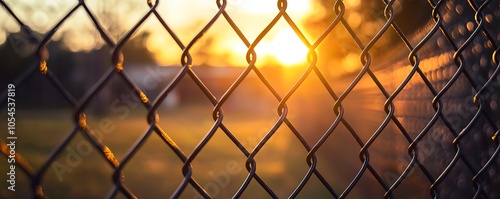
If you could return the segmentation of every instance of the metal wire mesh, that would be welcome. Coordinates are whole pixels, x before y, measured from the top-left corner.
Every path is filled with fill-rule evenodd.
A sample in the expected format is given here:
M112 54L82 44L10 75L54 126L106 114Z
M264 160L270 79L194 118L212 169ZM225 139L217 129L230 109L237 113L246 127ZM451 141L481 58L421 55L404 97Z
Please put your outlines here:
M297 142L292 148L306 150L305 162L293 163L306 165L308 169L286 197L296 198L315 180L324 192L323 197L343 198L353 196L353 190L367 188L361 185L369 177L371 186L383 190L383 198L429 196L435 198L500 198L498 173L500 168L498 135L500 131L499 92L500 79L499 73L500 17L499 2L494 0L476 1L428 1L432 12L431 21L410 36L400 28L394 5L396 1L383 1L384 7L381 12L386 20L377 33L366 42L344 17L349 11L341 0L328 5L336 11L328 26L314 41L308 40L287 11L287 0L277 0L276 16L253 41L248 39L227 11L228 1L216 0L218 11L188 43L183 43L157 10L160 0L144 2L149 11L116 42L88 7L86 1L80 1L53 27L41 37L32 32L4 0L0 2L10 17L14 18L29 42L37 46L31 58L35 59L31 66L15 77L14 85L22 85L35 75L42 76L65 100L73 109L72 128L41 165L30 164L30 159L19 152L15 153L17 176L28 180L26 192L36 198L51 197L43 191L52 185L43 183L48 172L77 136L82 136L96 149L112 171L112 175L103 180L112 179L113 185L107 198L121 197L136 198L136 194L125 178L127 165L144 146L149 137L158 135L182 163L182 170L169 170L170 173L182 173L183 178L169 197L174 198L185 196L189 188L204 198L217 197L216 193L201 185L194 174L197 170L192 165L216 135L224 135L236 150L245 157L244 164L246 178L238 183L238 189L230 195L236 198L253 195L248 187L256 186L269 197L276 198L280 197L259 170L259 156L279 129L285 128L292 132L289 137ZM53 71L48 63L50 51L46 47L57 30L76 10L84 10L106 44L111 50L112 67L108 67L99 80L80 97L76 97ZM123 48L148 18L157 19L182 51L181 67L156 98L152 98L128 75ZM121 158L114 155L113 150L96 132L96 128L87 124L89 107L105 87L118 78L139 99L146 115L148 127ZM219 98L214 93L193 66L192 48L216 22L227 22L247 48L246 59L248 64ZM273 76L266 76L256 64L258 53L254 50L279 20L284 20L308 49L308 66L284 93L280 93L272 82ZM162 125L158 110L167 97L180 87L182 81L192 82L213 108L211 127L198 142L190 154L180 146L168 126ZM277 118L252 149L247 147L231 128L226 125L228 116L222 109L248 79L254 77L277 102L276 112ZM348 84L342 91L336 91L323 67L318 65L319 47L337 27L344 29L358 49L362 68L349 77L336 80L335 84ZM288 113L294 109L309 109L305 107L289 106L290 101L306 83L308 79L315 79L314 89L325 90L333 103L329 105L333 110L322 110L335 118L315 141L307 141L308 132L301 131ZM328 140L340 138L335 129L344 129L358 146L357 156L348 157L361 163L355 166L356 174L341 186L330 178L328 173L336 168L319 168L318 164L333 157L318 155L320 150L329 150ZM348 112L343 105L353 98L367 98L361 103L376 104L377 100L369 100L373 96L356 93L362 81L369 81L371 86L364 89L383 97L381 107L384 119L377 124L377 128L364 137L357 130L363 125L345 116ZM404 52L396 52L385 65L373 65L372 60L376 59L371 50L389 30L396 33ZM381 141L387 150L396 150L400 154L387 161L395 167L381 168L373 164L373 144ZM0 142L3 155L10 157L9 141L2 137ZM6 88L1 95L2 107L6 107L9 92ZM346 161L333 159L336 164L345 165ZM14 65L2 65L2 67L19 67ZM336 65L326 67L335 70Z

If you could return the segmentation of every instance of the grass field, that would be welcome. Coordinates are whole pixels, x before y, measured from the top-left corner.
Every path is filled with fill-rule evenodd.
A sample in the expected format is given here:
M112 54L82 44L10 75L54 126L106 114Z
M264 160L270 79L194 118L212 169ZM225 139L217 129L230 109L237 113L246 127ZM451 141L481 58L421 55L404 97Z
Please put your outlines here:
M113 186L112 178L113 168L79 131L65 149L58 155L56 160L47 170L42 183L45 193L52 198L104 198ZM156 133L153 133L125 167L124 172L126 185L141 198L155 198L159 196L167 197L173 193L182 180L182 162ZM219 129L195 159L192 164L194 178L212 195L219 198L230 198L238 189L248 175L245 166L246 157L232 143L223 132ZM63 110L51 111L21 111L17 113L17 133L18 137L16 149L36 170L47 160L52 153L71 132L74 127L72 112ZM257 172L279 197L287 197L298 184L306 173L308 168L305 159L307 152L293 136L290 130L282 126L256 156ZM122 119L118 115L96 116L87 113L87 123L97 135L101 135L103 143L108 146L120 162L134 144L148 129L144 111L137 111ZM202 107L178 108L161 114L160 125L188 157L193 150L213 125L210 110ZM252 118L234 115L223 121L250 152L278 118L271 115ZM8 192L3 188L0 194L4 198L27 198L29 184L25 175L18 168L16 192ZM324 197L329 194L314 176L300 195ZM247 198L267 198L267 193L253 180L243 196ZM197 195L192 187L188 186L181 198L195 198ZM2 171L6 171L6 161L1 161ZM330 171L324 169L323 174L331 175ZM2 187L6 187L5 181L1 181ZM330 183L336 183L332 177ZM199 112L208 111L204 115Z
M89 142L81 132L77 132L68 145L60 152L43 177L42 185L45 192L50 198L105 198L113 186L112 175L114 171L108 162ZM124 168L125 184L140 198L165 198L170 196L183 180L182 170L183 162L154 131ZM212 138L191 163L194 179L215 198L230 198L237 191L248 175L245 165L246 157L221 130L217 129ZM43 110L18 110L16 114L17 150L37 171L75 127L72 110L41 109ZM255 157L257 164L257 173L275 193L279 198L287 198L302 180L308 169L306 161L307 151L300 143L287 126L282 125ZM146 118L147 112L141 108L129 108L129 111L99 110L89 109L86 113L88 125L93 131L111 151L119 162L123 162L123 158L146 132L149 127ZM317 169L334 189L340 194L352 180L362 165L358 157L360 148L341 124L317 152L318 162ZM212 117L213 105L200 103L195 105L187 105L168 108L159 112L159 124L174 141L186 156L189 156L214 125ZM276 112L277 102L273 102L268 109L258 104L240 109L232 109L226 106L223 122L248 151L252 150L278 120L278 116ZM291 108L287 116L308 143L313 146L335 119L331 109L333 100L319 105L317 101L306 98L298 99L292 98L289 103ZM368 99L354 97L347 100L345 116L363 140L367 140L380 123L384 115L359 105L374 103ZM367 171L349 195L350 198L364 198L376 195L382 197L384 190L378 185L374 186L374 179ZM333 198L330 194L314 175L299 194L299 198ZM0 198L28 198L30 185L26 176L18 168L16 193L0 189ZM384 162L387 158L379 149L387 150L388 145L381 139L370 149L372 156L371 164L379 171L392 162ZM263 188L253 179L241 198L270 198ZM180 198L195 198L199 196L189 184ZM0 161L1 173L6 173L8 164L4 161ZM6 182L1 180L0 187L7 187ZM362 114L367 121L356 119ZM7 114L2 109L2 118Z

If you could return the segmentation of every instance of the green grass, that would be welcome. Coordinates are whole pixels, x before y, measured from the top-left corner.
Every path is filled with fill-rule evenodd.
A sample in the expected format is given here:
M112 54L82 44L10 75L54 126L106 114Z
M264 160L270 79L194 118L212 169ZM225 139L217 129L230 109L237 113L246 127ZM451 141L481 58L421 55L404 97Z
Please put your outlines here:
M94 148L87 148L92 144L78 131L43 176L42 184L45 192L50 198L100 198L105 197L113 185L112 179L113 169L100 152ZM141 198L169 197L183 180L182 172L183 162L154 131L124 168L125 184ZM222 198L231 197L238 189L248 175L245 166L246 158L219 128L211 139L192 162L193 177L213 195ZM72 131L75 125L72 119L72 112L64 110L54 111L18 111L17 128L18 141L16 149L30 164L37 171L53 152ZM293 146L299 144L287 128L282 127L254 158L258 161L257 172L280 197L287 197L302 179L307 170L305 159L307 152L302 148ZM149 127L145 117L145 112L138 111L124 118L120 118L116 115L96 116L91 113L87 114L87 123L120 162L140 137L144 135ZM160 115L160 126L171 137L186 156L190 155L203 137L208 133L213 124L210 112L206 110L201 115L199 110L204 110L194 107L173 109ZM233 116L224 121L227 126L244 145L248 151L252 150L271 126L276 118L274 116L266 117L246 118L242 116ZM29 196L29 182L24 174L18 174L17 178L19 191L15 193L0 191L1 198L25 198ZM253 180L244 195L246 198L267 197L265 191ZM326 194L325 189L314 179L304 192L316 195ZM196 196L192 187L188 185L181 198L192 198ZM5 182L1 182L1 187L6 187ZM2 160L2 168L7 164Z

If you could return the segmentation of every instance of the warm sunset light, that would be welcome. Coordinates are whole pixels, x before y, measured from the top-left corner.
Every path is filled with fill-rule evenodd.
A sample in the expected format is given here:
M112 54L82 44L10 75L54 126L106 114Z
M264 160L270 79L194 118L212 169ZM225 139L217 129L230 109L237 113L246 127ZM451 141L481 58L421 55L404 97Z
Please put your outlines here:
M222 16L219 19L189 51L193 59L193 65L230 66L237 66L244 67L248 66L246 56L248 49ZM308 49L282 17L257 45L255 50L258 54L258 66L273 64L288 67L306 63ZM161 1L157 9L161 16L178 37L185 46L208 22L218 11L216 3L208 1L192 0L179 1L171 0ZM226 11L237 24L248 41L252 43L279 12L276 1L260 0L245 1L239 0L229 0ZM87 3L92 11L103 25L110 32L116 41L139 20L141 16L147 12L149 7L142 2L129 0L124 0L115 5L116 1L110 1L95 3ZM106 45L83 9L79 9L68 18L68 22L57 31L52 39L56 41L62 40L68 49L74 52L83 51L88 52ZM147 33L143 44L153 57L157 64L165 66L179 65L182 50L152 14L132 37ZM48 1L51 3L36 3L32 0L22 0L23 4L43 7L31 16L27 16L16 6L15 10L23 20L32 18L35 20L25 20L34 31L45 33L58 22L54 19L63 17L64 12L45 12L45 10L54 10L54 8L65 11L71 10L76 3L61 1ZM306 20L311 17L315 0L294 0L287 3L286 12L304 34L308 34L304 25ZM5 43L7 32L16 32L20 30L13 18L8 17L5 23L5 31L0 31L0 44ZM100 12L113 6L112 12ZM132 14L126 15L121 13L127 13L132 10ZM121 23L116 22L119 18ZM0 17L5 14L0 13Z
M0 129L0 198L297 198L500 198L500 1L435 1L399 0L395 1L331 0L0 0Z
M190 52L194 57L194 65L201 64L207 64L213 66L232 66L247 67L248 65L246 58L248 48L227 23L222 19L220 23L215 23L205 35L204 38L194 45ZM277 64L281 66L290 67L306 63L308 49L291 28L284 19L281 19L264 37L257 45L255 50L258 55L257 67L269 64ZM246 25L240 27L243 33L251 44L255 39L277 14L279 10L273 1L259 0L254 1L243 1L233 2L228 9L229 14L236 22ZM154 54L155 60L161 65L175 65L179 63L182 50L178 48L172 38L168 35L157 31L153 31L146 42L147 49ZM310 16L312 10L313 4L311 0L302 0L290 2L287 7L287 13L294 16L293 18L299 28L304 29L304 20ZM203 27L204 23L181 23L184 18L173 18L181 14L172 14L168 11L166 15L172 15L173 19L171 24L176 27L177 31L183 35L189 35L180 40L189 41L195 34L187 34L194 29L199 30ZM203 7L198 9L202 9L191 16L190 21L195 21L193 17L198 20L206 19L213 15L215 11L210 3ZM200 50L210 52L210 57L203 58L197 57ZM158 24L150 23L150 29L156 29ZM209 10L202 10L209 7L213 9ZM206 44L207 37L210 41ZM233 6L236 2L238 6ZM302 34L307 34L307 32L302 32ZM171 12L177 12L175 9Z
M292 30L288 29L284 29L278 32L272 41L268 43L263 43L261 47L262 53L273 58L278 61L285 66L292 66L306 62L306 58L308 49L300 39L296 35Z

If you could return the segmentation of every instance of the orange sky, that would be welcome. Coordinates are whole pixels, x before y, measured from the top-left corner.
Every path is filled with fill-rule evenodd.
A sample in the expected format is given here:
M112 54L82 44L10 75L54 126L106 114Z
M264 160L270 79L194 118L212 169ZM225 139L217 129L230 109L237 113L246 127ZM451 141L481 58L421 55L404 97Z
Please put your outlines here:
M211 46L202 44L208 40L201 40L198 46L193 47L194 52L201 48L205 48L204 51L210 52L209 60L201 60L207 62L212 65L228 65L247 66L246 58L247 48L225 20L222 17L206 34L204 38L213 38ZM258 60L263 61L278 60L281 64L290 65L306 62L307 48L293 32L286 22L282 19L269 33L257 47ZM242 31L251 43L264 28L268 25L278 12L276 2L267 0L235 0L230 2L226 10ZM188 43L218 10L213 2L191 8L189 3L178 3L179 8L193 12L189 13L181 13L173 14L174 10L170 10L171 17L176 19L172 22L172 26L180 26L179 30L180 36L184 43ZM178 63L181 52L178 48L165 48L165 44L173 47L173 40L165 36L164 32L153 32L147 43L148 49L155 53L158 62L165 65L174 63ZM299 26L303 21L309 14L312 6L309 0L298 0L288 4L287 12L294 17ZM191 0L192 3L197 1Z
M198 43L194 46L191 52L195 59L193 64L228 65L247 66L245 58L247 48L224 19L220 18ZM210 19L217 12L216 1L196 0L161 0L158 10L164 19L178 35L184 44L187 44ZM293 32L285 20L281 19L257 46L258 64L273 62L288 66L298 64L305 63L307 48ZM76 5L76 1L56 0L37 1L33 0L6 0L6 2L19 17L23 21L35 31L46 33L72 8ZM251 43L266 26L267 26L278 12L276 1L262 0L228 0L227 11ZM109 0L105 1L93 0L86 0L88 5L92 12L96 14L104 25L118 21L121 29L128 30L149 10L146 1L128 0ZM81 7L73 16L69 18L52 38L54 40L64 40L71 51L88 51L105 44L95 30L90 20ZM160 24L152 15L140 29L138 33L146 31L151 33L146 43L147 47L154 55L159 65L175 65L180 64L181 50L174 42L165 30L160 29ZM287 11L299 27L303 27L303 20L310 15L313 6L310 0L293 0L288 3ZM0 43L5 43L7 32L16 32L20 29L12 17L7 17L7 20L0 21ZM204 52L209 52L210 56L204 58L196 56L200 49ZM8 14L2 9L0 13L0 18L4 19ZM118 40L122 35L113 35Z

